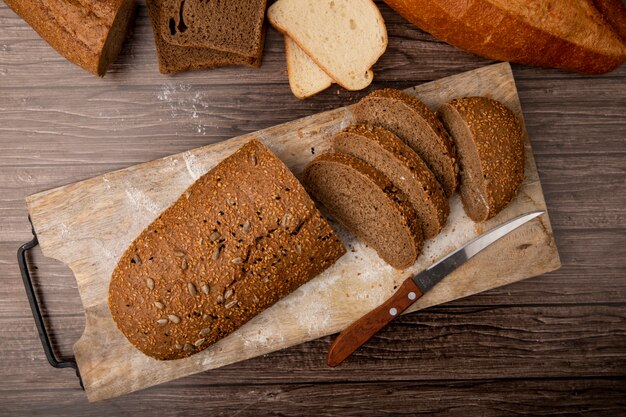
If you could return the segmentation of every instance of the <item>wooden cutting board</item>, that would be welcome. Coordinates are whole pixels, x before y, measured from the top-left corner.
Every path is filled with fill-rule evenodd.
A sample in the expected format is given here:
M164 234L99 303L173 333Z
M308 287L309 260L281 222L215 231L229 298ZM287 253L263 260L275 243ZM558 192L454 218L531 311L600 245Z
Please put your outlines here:
M452 198L448 224L439 236L427 242L424 251L416 265L405 271L398 271L384 264L374 252L341 230L338 230L349 250L333 267L255 318L239 330L203 352L182 360L158 361L147 357L130 345L114 323L107 305L108 287L112 271L127 246L196 179L253 137L259 138L279 156L297 175L314 156L328 150L330 137L354 121L349 106L322 113L215 144L139 165L66 186L29 196L26 201L43 253L67 264L75 274L86 316L86 329L73 348L89 401L110 398L195 373L254 357L337 332L382 302L407 275L421 270L486 229L528 211L546 208L530 144L526 137L526 178L517 197L504 211L484 225L476 225L465 216L458 195ZM547 214L499 241L449 276L409 310L414 311L494 288L557 269L560 263ZM433 109L452 98L471 95L489 96L503 102L521 118L522 114L510 66L504 62L408 89Z

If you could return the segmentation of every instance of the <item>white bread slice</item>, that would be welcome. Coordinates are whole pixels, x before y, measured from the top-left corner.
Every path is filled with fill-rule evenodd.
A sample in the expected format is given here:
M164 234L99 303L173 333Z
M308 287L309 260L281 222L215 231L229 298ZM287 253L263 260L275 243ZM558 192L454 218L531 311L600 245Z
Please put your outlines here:
M284 37L288 75L290 87L294 95L300 99L304 99L314 95L322 91L331 86L333 79L324 72L289 36L285 35Z
M268 19L275 28L291 38L317 65L340 85L349 90L361 90L371 83L373 76L370 69L387 48L387 33L383 18L372 0L278 0L268 10Z

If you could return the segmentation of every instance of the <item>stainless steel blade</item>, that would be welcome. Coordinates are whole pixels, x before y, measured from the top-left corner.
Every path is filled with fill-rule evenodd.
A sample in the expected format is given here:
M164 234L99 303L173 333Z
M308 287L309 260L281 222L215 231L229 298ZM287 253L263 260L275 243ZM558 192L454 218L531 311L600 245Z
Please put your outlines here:
M487 247L504 236L528 222L544 213L544 211L533 211L517 217L484 233L472 240L462 247L447 256L427 269L419 273L412 277L413 280L423 293L428 291L446 276Z

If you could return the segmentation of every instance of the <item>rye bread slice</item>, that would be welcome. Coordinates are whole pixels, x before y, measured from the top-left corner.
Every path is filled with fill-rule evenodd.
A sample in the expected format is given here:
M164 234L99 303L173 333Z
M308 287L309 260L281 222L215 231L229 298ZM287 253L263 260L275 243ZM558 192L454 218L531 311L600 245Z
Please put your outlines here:
M460 195L467 215L474 221L482 222L496 215L514 198L524 177L524 153L523 130L520 121L512 111L498 101L484 97L468 97L454 100L443 105L439 110L439 114L455 141L461 167Z
M450 210L449 204L439 183L423 161L416 153L392 133L383 128L361 125L349 127L335 136L332 140L333 147L335 151L351 155L360 159L372 166L392 181L402 192L406 194L421 222L424 238L428 239L437 235L446 223Z
M235 53L243 56L256 57L263 48L264 40L264 22L266 6L266 0L238 0L216 1L180 0L161 0L161 9L159 18L162 35L165 41L173 45L208 48Z
M440 183L447 197L451 197L458 185L458 170L453 143L441 122L437 118L435 113L415 97L394 89L381 89L373 92L357 103L352 110L357 122L383 127L396 135L414 150L425 162Z
M326 153L316 158L306 167L303 175L305 186L313 196L325 206L332 216L364 242L373 248L383 260L395 268L404 269L412 265L416 260L423 244L422 230L415 211L404 193L394 186L392 182L381 173L366 163L352 156L338 153Z
M153 36L155 42L160 72L165 74L182 72L191 69L207 69L233 65L245 65L257 68L261 66L261 54L255 57L245 57L234 53L226 52L208 48L188 47L177 46L167 43L162 37L159 23L160 7L161 0L146 0L153 30Z

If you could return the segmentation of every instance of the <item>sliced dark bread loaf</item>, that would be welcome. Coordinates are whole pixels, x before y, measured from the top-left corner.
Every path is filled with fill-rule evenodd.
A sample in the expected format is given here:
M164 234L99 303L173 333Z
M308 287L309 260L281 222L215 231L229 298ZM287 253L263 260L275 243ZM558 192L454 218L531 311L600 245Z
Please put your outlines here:
M175 45L183 46L208 48L235 53L243 56L256 57L263 48L263 38L266 0L237 0L215 1L182 0L161 0L160 22L161 32L166 42Z
M421 250L423 239L421 227L416 213L405 194L401 191L384 175L366 163L352 156L338 153L327 153L318 157L307 166L304 172L304 184L313 196L327 208L331 215L359 238L374 249L383 260L395 268L402 269L409 267L415 262Z
M349 127L335 136L332 140L333 147L336 151L354 156L364 161L379 171L392 181L401 191L405 193L417 214L422 226L424 237L428 239L437 235L444 226L450 211L449 204L440 185L432 173L418 155L395 135L383 128L361 125Z
M161 0L146 0L153 30L153 34L157 52L160 72L164 74L182 72L191 69L207 69L233 65L246 65L258 68L261 64L261 50L257 57L246 57L234 53L226 52L208 48L190 47L179 46L170 44L163 39L159 22Z
M395 89L381 89L373 92L357 103L352 110L357 122L380 126L392 132L410 146L424 161L440 183L447 197L451 197L457 186L458 168L453 143L445 129L434 113L417 98Z
M345 253L343 245L300 183L280 160L257 140L252 140L195 182L138 236L122 256L112 275L109 287L109 309L119 329L133 345L147 355L157 359L179 359L201 351L234 331L253 317L326 269Z
M454 100L443 105L439 110L439 114L455 141L461 167L461 176L460 193L466 213L473 221L481 222L493 217L513 199L524 177L524 147L522 126L515 114L500 102L484 97L469 97Z

